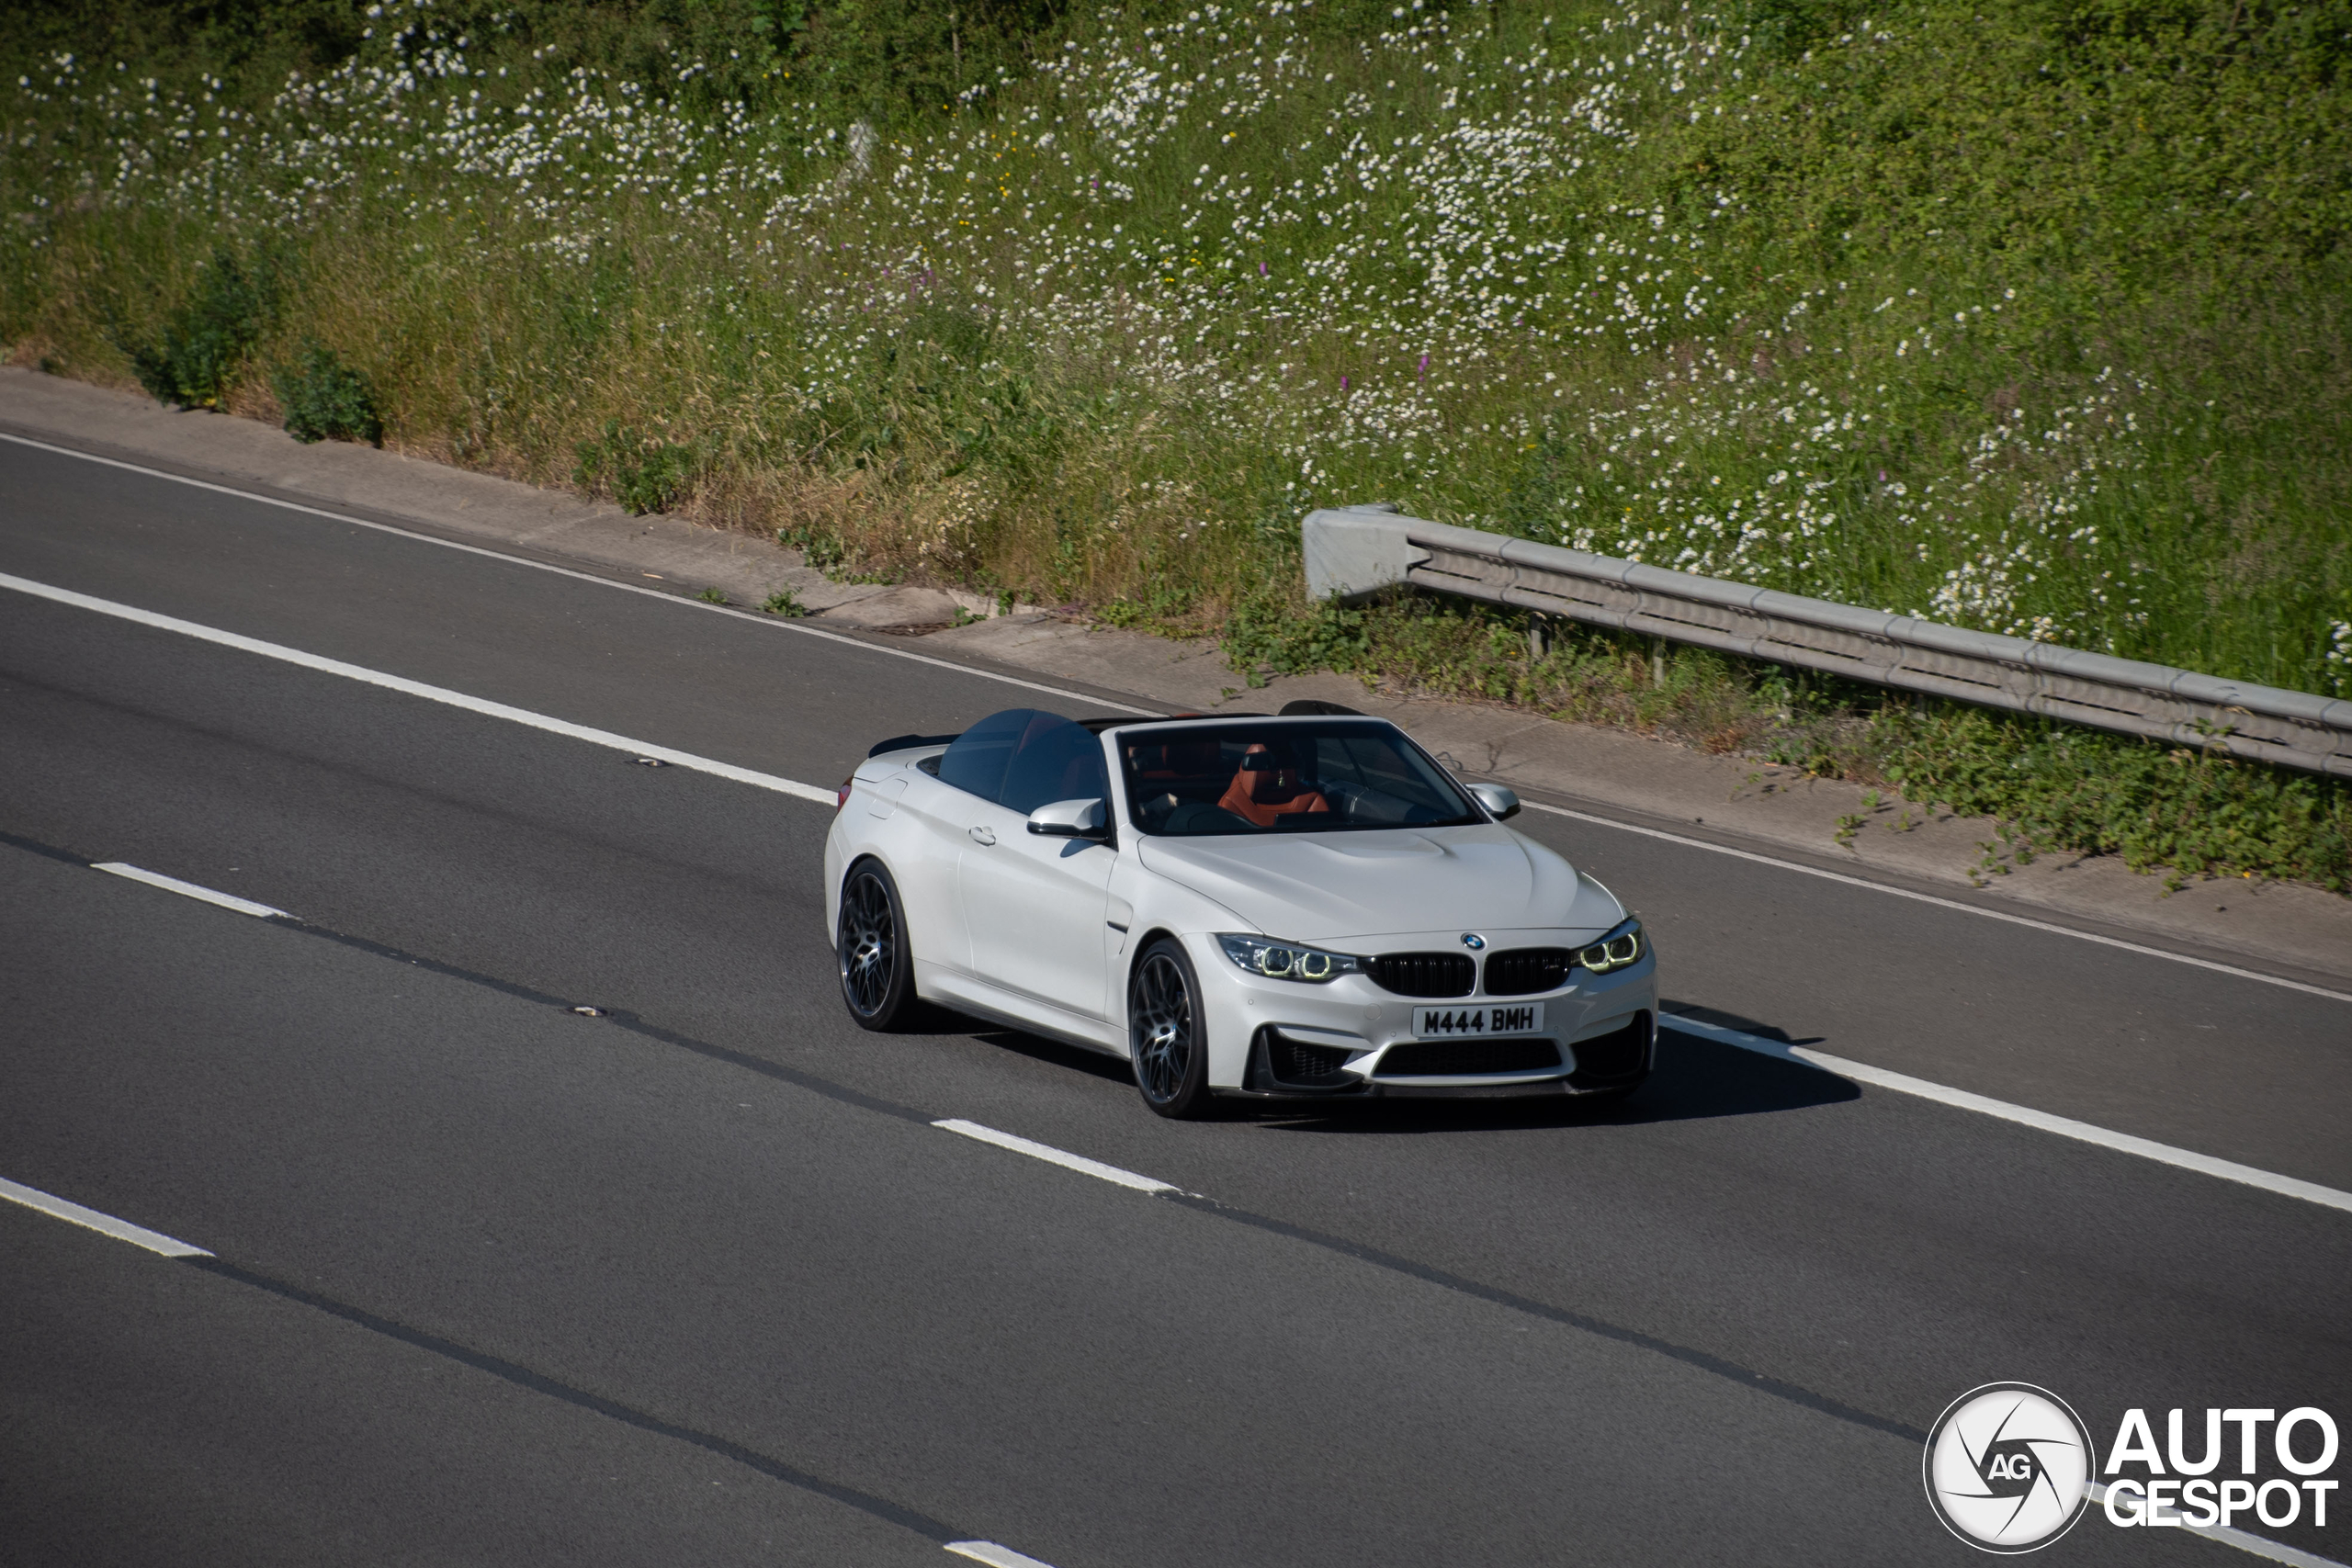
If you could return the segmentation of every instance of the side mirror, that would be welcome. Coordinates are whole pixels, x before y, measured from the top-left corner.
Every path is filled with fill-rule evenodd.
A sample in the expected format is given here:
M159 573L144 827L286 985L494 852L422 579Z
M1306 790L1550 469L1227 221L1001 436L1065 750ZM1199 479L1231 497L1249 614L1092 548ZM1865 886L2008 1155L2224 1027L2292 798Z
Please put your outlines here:
M1522 807L1515 792L1507 787L1488 783L1472 783L1466 787L1478 802L1496 820L1505 820L1519 814Z
M1061 800L1043 806L1031 813L1027 820L1027 831L1039 836L1102 840L1108 836L1106 802L1099 798Z

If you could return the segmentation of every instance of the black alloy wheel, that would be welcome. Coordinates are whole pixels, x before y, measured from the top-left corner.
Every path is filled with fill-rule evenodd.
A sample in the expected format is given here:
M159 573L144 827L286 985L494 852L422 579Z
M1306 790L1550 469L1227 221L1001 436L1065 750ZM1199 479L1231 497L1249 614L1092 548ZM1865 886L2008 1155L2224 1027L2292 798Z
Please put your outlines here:
M837 958L843 998L854 1021L869 1031L888 1031L902 1023L916 1005L912 984L912 962L906 940L902 906L892 878L878 863L866 860L854 867L843 886L837 936Z
M1207 1046L1197 1007L1198 987L1190 962L1178 943L1164 938L1147 947L1131 978L1128 1009L1132 1055L1138 1091L1153 1112L1173 1119L1191 1119L1204 1114L1211 1099L1207 1087Z

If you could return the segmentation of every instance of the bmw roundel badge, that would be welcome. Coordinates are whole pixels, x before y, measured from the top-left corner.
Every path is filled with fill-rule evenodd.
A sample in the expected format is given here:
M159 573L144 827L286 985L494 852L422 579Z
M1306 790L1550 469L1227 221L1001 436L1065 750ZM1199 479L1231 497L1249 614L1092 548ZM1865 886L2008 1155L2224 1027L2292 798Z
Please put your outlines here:
M1461 940L1465 946L1475 951L1483 950L1486 944L1484 938L1476 933L1462 933Z

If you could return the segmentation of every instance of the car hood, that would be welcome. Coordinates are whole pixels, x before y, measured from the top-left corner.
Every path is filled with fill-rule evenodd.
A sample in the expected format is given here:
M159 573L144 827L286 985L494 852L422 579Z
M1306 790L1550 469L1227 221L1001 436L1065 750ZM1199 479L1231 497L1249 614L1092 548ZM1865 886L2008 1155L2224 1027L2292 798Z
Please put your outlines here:
M1143 839L1138 854L1146 867L1234 910L1264 933L1303 942L1339 943L1363 938L1445 929L1474 931L1559 928L1600 932L1624 918L1618 900L1557 854L1497 824L1468 827L1252 836Z

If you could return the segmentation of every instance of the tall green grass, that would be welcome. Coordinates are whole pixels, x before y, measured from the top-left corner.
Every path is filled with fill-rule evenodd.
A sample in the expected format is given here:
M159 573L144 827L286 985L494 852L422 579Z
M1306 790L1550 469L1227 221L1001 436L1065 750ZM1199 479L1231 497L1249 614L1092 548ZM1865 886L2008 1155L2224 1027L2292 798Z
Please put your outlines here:
M1836 0L1476 6L1341 3L952 8L921 0L675 0L616 6L277 4L16 12L0 28L14 87L0 184L0 331L17 359L119 381L236 267L275 280L218 380L224 407L277 418L271 379L316 344L371 387L388 445L806 539L863 569L1085 605L1108 617L1310 649L1330 623L1302 602L1295 524L1308 506L1384 498L1421 514L1796 591L2302 689L2352 692L2351 7L2205 0ZM1389 672L1442 682L1449 664L1377 611Z

